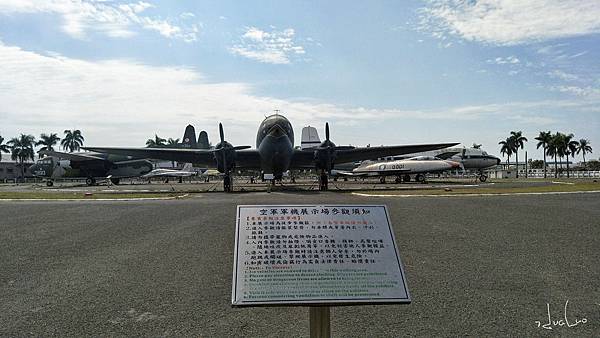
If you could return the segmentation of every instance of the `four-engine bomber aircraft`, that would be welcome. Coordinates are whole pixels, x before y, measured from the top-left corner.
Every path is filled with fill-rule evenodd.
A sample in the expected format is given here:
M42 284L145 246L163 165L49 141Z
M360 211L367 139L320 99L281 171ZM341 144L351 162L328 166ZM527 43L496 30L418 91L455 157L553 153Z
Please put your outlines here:
M84 149L106 153L134 156L138 158L148 158L193 163L200 163L209 167L216 167L218 171L224 174L224 190L228 192L232 190L232 179L231 174L235 168L246 169L257 169L261 170L265 178L281 179L286 171L292 169L316 169L319 173L319 190L327 190L328 175L337 163L344 163L395 155L441 149L455 145L459 143L449 143L369 147L337 146L329 139L329 125L326 123L326 139L317 147L303 150L294 148L294 133L291 123L283 115L275 114L266 117L259 127L256 139L256 149L247 149L251 146L234 146L225 140L222 124L219 124L220 142L212 149L184 149L84 147Z
M442 172L454 169L461 168L461 163L448 160L443 160L439 158L430 156L418 156L412 158L400 160L388 161L365 161L358 167L349 172L339 172L340 175L356 176L363 177L381 177L381 182L385 183L385 176L396 176L395 182L400 183L401 181L410 182L411 175L415 175L415 180L419 182L425 182L425 174L429 173Z

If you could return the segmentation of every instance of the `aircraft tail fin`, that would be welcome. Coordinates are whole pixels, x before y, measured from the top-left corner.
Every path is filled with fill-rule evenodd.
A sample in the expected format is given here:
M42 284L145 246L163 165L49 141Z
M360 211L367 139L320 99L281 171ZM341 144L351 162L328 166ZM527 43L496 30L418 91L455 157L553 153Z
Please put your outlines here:
M321 144L318 133L316 129L316 128L309 126L302 128L301 141L301 149L308 149L317 147Z
M195 129L192 125L188 125L185 129L184 135L181 143L183 148L197 148Z
M201 149L210 149L210 145L207 132L203 130L203 131L200 132L198 139L198 148Z

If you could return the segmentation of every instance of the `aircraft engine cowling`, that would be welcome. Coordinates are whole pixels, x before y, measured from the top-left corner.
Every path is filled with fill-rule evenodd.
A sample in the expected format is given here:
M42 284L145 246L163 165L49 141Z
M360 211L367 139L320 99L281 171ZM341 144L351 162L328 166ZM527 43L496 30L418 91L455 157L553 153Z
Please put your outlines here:
M333 169L336 155L335 150L335 144L327 139L326 141L322 142L318 148L314 153L314 157L317 170L318 169L324 170L329 172Z
M215 151L214 155L217 165L217 170L222 173L228 172L232 171L235 167L236 157L236 151L232 145L225 141L218 143L215 147Z
M224 140L224 135L223 128L221 123L219 123L219 127L220 141L211 152L212 152L215 160L217 164L217 168L219 172L223 173L227 176L235 168L236 156L236 151L246 149L251 147L247 146L234 146L228 142Z
M337 151L350 150L355 148L351 146L336 146L330 139L329 126L326 122L325 129L325 139L319 146L315 148L314 157L316 169L325 171L330 172L334 167Z

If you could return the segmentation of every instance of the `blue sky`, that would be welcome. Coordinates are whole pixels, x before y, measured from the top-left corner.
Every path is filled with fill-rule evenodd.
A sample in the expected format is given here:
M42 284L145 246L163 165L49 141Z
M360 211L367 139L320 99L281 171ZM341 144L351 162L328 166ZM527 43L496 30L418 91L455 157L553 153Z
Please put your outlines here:
M483 1L403 1L357 2L339 1L317 2L299 1L217 2L133 1L0 0L0 134L7 139L21 133L38 134L80 128L88 145L117 146L142 146L155 132L164 137L180 138L186 123L208 131L211 141L217 139L217 123L223 120L227 137L232 143L253 145L257 126L265 115L277 108L293 122L298 139L302 125L316 125L322 135L324 121L330 121L333 140L339 144L394 144L455 141L466 144L481 143L490 152L498 154L497 143L513 130L522 130L530 140L525 149L539 157L533 138L542 130L560 131L591 140L592 146L600 145L600 3L596 0L534 1L487 0Z

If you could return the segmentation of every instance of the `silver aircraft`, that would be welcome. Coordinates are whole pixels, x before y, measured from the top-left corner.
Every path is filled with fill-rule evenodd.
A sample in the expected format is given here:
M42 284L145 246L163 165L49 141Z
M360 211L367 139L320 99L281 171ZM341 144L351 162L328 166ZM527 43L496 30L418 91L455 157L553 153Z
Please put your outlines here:
M186 163L181 170L177 169L160 168L152 170L148 173L141 176L143 178L165 177L168 184L168 177L175 177L179 178L179 182L182 183L184 177L198 176L199 171L194 171L191 163Z
M413 175L416 182L424 183L426 178L425 174L442 172L460 168L461 164L459 162L448 160L443 160L436 157L428 156L418 156L406 159L390 161L365 161L358 167L349 172L337 172L341 175L364 177L380 177L380 182L385 183L386 176L396 176L395 181L397 183L410 181Z
M328 190L328 176L337 164L371 159L398 154L403 154L442 149L455 145L459 143L448 143L368 147L337 146L329 139L329 124L325 126L325 140L316 147L302 150L294 148L294 134L292 126L288 119L278 113L265 118L259 126L256 138L256 150L248 146L234 146L225 140L223 128L219 123L220 142L213 149L177 149L155 148L128 148L84 147L84 149L108 153L199 164L219 170L223 175L224 191L232 191L232 174L238 169L259 169L265 179L280 180L285 172L292 169L316 169L319 174L319 190Z

